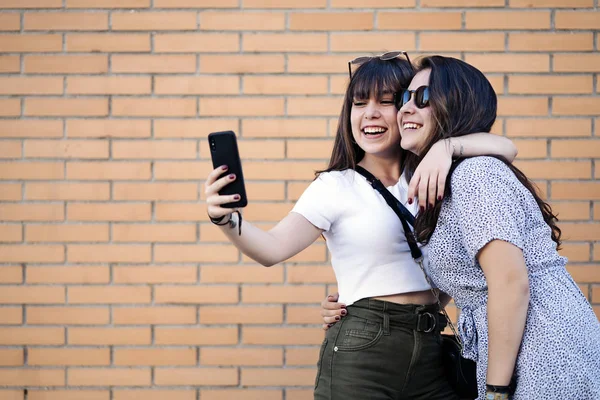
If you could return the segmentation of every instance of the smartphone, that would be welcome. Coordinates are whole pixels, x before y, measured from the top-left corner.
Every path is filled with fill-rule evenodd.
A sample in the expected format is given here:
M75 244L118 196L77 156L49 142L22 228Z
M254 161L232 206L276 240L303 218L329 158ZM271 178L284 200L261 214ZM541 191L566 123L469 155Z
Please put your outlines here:
M235 133L232 131L224 131L220 132L209 133L208 138L212 161L213 169L226 164L229 169L219 176L219 178L228 175L232 173L236 175L236 179L219 191L219 195L227 195L240 194L240 200L234 202L223 204L222 207L227 208L234 208L245 207L247 204L247 200L241 162L239 155Z

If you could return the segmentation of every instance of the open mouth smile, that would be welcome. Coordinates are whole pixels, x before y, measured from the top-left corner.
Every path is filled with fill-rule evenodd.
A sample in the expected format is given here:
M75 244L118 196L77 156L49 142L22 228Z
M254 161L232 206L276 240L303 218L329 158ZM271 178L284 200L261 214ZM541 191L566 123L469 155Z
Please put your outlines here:
M414 130L418 129L422 127L422 125L410 122L409 122L402 124L402 129L405 130Z
M379 135L385 133L387 130L387 128L381 127L366 127L361 131L366 135Z

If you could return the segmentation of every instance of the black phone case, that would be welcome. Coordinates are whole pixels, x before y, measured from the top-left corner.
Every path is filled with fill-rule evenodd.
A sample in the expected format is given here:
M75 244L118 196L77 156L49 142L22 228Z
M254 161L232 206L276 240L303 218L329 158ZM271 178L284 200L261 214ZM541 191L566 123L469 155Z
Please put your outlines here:
M247 204L247 200L241 162L239 155L235 133L232 131L223 131L221 132L213 132L208 135L209 146L213 165L213 169L223 165L228 165L228 170L219 176L219 178L228 175L232 173L236 175L236 180L229 184L219 191L219 195L227 195L240 194L240 200L235 202L223 204L222 207L227 208L232 208L245 207Z

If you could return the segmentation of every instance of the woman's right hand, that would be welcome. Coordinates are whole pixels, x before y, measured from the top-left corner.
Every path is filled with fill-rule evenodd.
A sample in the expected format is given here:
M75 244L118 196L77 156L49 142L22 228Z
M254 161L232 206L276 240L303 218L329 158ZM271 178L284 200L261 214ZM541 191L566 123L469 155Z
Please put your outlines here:
M240 195L238 194L223 196L217 193L228 184L235 181L236 177L235 174L226 175L219 179L218 178L220 175L227 171L228 167L224 165L213 170L208 176L205 182L205 190L207 206L207 212L209 216L214 219L219 219L238 210L234 208L227 208L221 207L221 205L239 200Z
M337 301L339 298L339 293L335 293L328 296L322 301L321 306L321 315L324 321L323 328L325 330L329 329L334 324L339 321L340 321L343 316L347 315L346 305L342 303L338 303Z

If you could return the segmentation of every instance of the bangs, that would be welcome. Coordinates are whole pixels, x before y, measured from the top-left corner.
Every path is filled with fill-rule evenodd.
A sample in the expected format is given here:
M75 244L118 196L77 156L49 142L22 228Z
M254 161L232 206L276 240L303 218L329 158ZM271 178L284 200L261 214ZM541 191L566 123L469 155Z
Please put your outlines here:
M385 61L374 59L359 66L355 72L349 87L349 93L353 98L360 99L367 99L372 97L380 101L384 96L397 93L408 86L412 77L412 71L408 70L409 66L404 66L407 62L400 63L399 60L389 60Z

